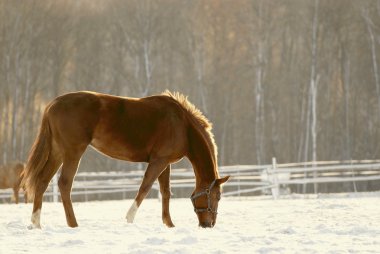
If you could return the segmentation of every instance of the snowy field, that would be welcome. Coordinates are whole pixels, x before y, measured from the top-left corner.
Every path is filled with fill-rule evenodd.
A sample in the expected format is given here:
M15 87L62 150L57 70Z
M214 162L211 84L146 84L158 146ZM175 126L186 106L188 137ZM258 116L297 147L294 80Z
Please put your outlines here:
M0 204L0 254L23 253L154 253L353 253L380 253L380 193L369 193L357 195L353 194L308 196L301 198L297 196L286 197L279 200L272 200L268 198L223 198L220 204L217 225L212 229L204 229L197 226L198 222L189 199L172 199L171 204L172 219L176 226L173 230L166 228L161 222L161 205L158 200L145 200L137 213L134 224L127 224L124 217L133 200L78 203L73 204L80 227L73 229L67 228L62 203L44 203L41 216L42 230L27 230L32 207L28 204Z

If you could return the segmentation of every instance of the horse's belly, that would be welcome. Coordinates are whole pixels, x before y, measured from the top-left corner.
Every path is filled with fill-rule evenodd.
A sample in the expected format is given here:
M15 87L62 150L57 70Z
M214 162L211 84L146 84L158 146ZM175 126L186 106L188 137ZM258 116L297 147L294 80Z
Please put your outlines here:
M93 147L100 152L110 157L117 159L134 162L147 162L148 160L148 156L146 152L136 148L129 148L124 144L120 144L116 141L111 143L105 143L100 140L97 139L93 139L91 143L92 147Z

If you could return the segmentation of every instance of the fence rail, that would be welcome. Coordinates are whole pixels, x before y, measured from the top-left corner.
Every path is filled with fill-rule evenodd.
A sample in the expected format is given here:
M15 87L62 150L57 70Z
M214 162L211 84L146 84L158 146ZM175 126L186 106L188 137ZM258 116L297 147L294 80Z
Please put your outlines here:
M377 190L380 190L380 160L350 161L325 161L281 164L277 164L274 157L272 164L264 165L245 165L223 166L219 168L220 175L231 175L230 181L226 183L225 187L224 196L270 194L277 199L281 194L282 190L289 188L289 186L315 184L326 184L331 183L340 184L346 182L351 182L356 192L356 184L363 181L372 182L376 181ZM128 172L88 172L78 173L74 182L72 196L87 202L89 195L109 195L117 193L122 194L122 198L133 197L138 189L144 173L143 171L132 171ZM186 196L193 187L195 183L193 169L173 169L171 175L171 188L174 193L178 193L182 190L188 190L183 194L177 194L176 197ZM57 176L55 176L52 181L45 195L50 200L55 202L59 200L59 194L57 184ZM0 190L0 200L10 198L12 194L11 190ZM151 189L158 193L158 186L156 182Z

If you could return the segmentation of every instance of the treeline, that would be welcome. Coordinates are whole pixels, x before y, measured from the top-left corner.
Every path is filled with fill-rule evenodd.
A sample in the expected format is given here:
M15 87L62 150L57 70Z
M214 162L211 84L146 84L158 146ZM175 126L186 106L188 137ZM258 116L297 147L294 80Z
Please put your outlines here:
M248 0L203 1L169 0L152 1L146 0L72 0L0 0L0 164L16 159L25 160L38 129L43 110L48 101L63 93L81 90L89 90L125 96L138 97L156 94L168 89L184 93L197 105L214 124L214 131L219 150L219 164L267 164L276 156L279 163L316 160L379 159L380 149L380 76L379 71L380 1L333 0L284 0L280 1ZM89 149L82 161L81 170L95 171L125 169L127 164L108 159Z

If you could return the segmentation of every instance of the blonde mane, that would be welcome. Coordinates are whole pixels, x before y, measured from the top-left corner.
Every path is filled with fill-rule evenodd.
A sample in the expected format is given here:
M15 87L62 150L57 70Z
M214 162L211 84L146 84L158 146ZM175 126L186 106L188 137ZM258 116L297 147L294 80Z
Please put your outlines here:
M207 134L206 137L208 137L208 141L211 151L214 153L215 157L215 164L217 164L216 160L217 158L217 146L215 142L214 136L212 132L212 124L197 107L188 100L187 96L184 95L178 92L173 92L173 93L168 90L167 90L161 94L172 98L178 102L187 112L191 114L194 118L204 129L206 134Z

